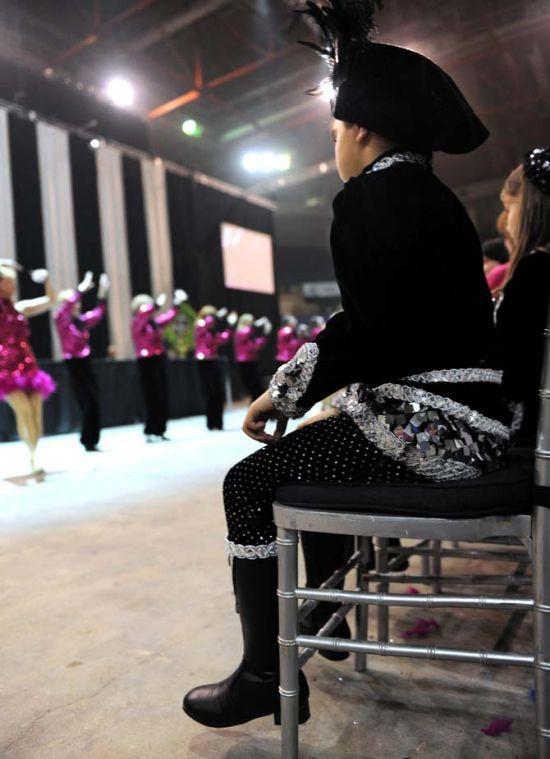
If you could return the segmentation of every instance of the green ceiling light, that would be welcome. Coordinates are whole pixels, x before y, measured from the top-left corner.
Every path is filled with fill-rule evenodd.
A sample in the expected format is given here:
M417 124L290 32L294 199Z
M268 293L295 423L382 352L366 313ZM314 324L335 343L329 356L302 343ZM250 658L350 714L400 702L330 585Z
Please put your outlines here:
M199 138L203 135L204 130L203 126L193 119L186 119L182 125L182 131L185 135L189 137Z

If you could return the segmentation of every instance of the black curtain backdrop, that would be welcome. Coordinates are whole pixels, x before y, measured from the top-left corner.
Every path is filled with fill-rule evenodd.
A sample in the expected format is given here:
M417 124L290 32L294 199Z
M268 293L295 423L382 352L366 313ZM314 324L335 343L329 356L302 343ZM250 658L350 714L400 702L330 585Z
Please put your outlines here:
M96 161L95 151L90 148L89 141L73 134L70 138L70 155L72 178L73 199L78 266L80 278L89 270L93 271L97 282L101 273L105 270L101 238L97 184ZM106 318L91 332L91 347L94 357L104 357L109 342L108 323ZM97 289L83 297L83 309L93 308L97 301Z
M152 289L146 224L140 162L134 158L124 155L122 159L123 165L124 194L131 283L131 291L133 295L140 294L150 294Z
M210 303L218 307L225 306L240 313L251 312L257 317L266 315L272 322L276 331L279 318L277 296L260 293L225 288L221 240L221 223L227 222L260 232L273 235L273 215L272 211L204 185L194 184L194 212L195 242L199 263L198 307ZM262 363L266 371L270 371L273 362L275 337L273 333L268 350L264 351Z
M10 113L9 118L9 135L17 253L18 261L27 269L45 268L45 256L36 131L34 123ZM52 357L52 340L49 313L32 318L32 344L36 354L39 358ZM41 296L44 292L43 286L34 284L26 272L19 276L19 298L32 298Z
M175 288L183 288L188 293L191 303L196 309L200 299L199 277L200 262L194 240L195 232L193 192L194 184L190 177L186 177L167 171L166 176L167 197L172 254L172 263Z

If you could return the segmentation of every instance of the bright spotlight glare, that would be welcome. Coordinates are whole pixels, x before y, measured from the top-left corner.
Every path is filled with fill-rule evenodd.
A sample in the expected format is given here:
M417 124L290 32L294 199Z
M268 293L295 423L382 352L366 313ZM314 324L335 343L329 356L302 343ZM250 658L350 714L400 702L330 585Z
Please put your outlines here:
M292 162L290 153L282 153L278 154L271 151L252 151L245 154L242 159L242 165L247 172L255 174L269 174L277 172L284 172L290 169Z
M115 77L108 82L105 89L106 94L113 104L119 107L127 107L133 104L135 97L135 91L133 85L127 80L120 77Z
M97 150L100 146L100 141L96 138L94 138L90 140L89 144L92 149Z
M319 85L318 89L319 95L324 102L331 102L335 96L335 90L332 81L329 79L324 79Z
M182 132L188 136L194 136L198 130L198 126L197 122L193 119L188 119L183 122L182 127Z

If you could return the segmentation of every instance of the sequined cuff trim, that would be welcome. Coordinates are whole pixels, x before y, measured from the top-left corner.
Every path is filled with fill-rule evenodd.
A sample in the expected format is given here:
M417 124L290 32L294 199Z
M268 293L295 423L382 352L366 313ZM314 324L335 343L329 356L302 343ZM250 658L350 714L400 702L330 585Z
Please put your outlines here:
M444 370L435 370L405 377L404 380L421 383L469 383L476 382L498 384L502 384L503 371L497 369L477 368L450 369Z
M306 414L307 408L302 408L297 404L306 391L313 375L319 354L319 346L315 343L306 343L298 351L293 359L279 368L271 380L269 390L275 408L289 418L298 418Z
M454 401L447 397L434 394L427 391L398 384L386 383L375 388L374 393L381 398L387 397L412 403L418 403L447 413L464 421L472 428L482 432L490 434L508 441L511 436L511 429L499 421L485 416L467 406Z
M226 539L225 540L226 550L229 555L234 558L255 560L256 559L264 559L277 556L277 546L276 542L257 546L237 544Z

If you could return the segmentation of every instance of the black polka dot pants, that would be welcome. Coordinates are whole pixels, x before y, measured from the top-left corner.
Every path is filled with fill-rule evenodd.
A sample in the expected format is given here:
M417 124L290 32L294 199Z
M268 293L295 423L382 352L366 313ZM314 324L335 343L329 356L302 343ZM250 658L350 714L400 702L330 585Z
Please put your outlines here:
M352 420L345 415L338 415L307 426L284 437L276 443L263 448L239 462L228 473L224 482L224 503L228 530L227 547L230 554L239 558L258 559L276 555L276 529L273 521L272 506L276 489L280 485L293 482L307 482L340 484L353 483L376 484L403 482L417 482L420 478L400 463L388 457L368 441Z

